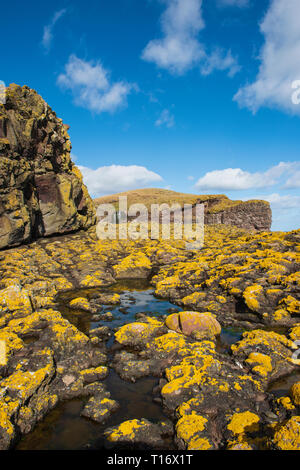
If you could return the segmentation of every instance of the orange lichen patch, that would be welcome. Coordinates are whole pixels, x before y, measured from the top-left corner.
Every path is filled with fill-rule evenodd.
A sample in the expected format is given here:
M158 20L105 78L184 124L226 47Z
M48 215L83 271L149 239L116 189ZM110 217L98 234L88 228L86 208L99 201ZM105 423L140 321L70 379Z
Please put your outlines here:
M191 306L189 307L197 306L198 302L203 300L206 296L206 293L202 292L194 292L194 293L187 296L182 299L181 301L184 306Z
M102 380L107 377L108 373L108 368L104 366L99 366L99 367L87 369L80 371L80 375L83 379L85 381L89 381L91 380L88 379L93 378L91 381Z
M257 373L258 374L263 377L267 376L269 372L271 372L273 368L271 358L268 356L260 353L256 353L254 352L249 355L245 362L252 366L253 366L252 371Z
M142 252L137 252L131 254L123 259L119 264L113 266L114 271L117 278L126 277L132 277L132 272L137 271L138 273L140 269L144 271L151 271L152 265L150 259Z
M0 330L0 341L2 341L5 345L6 360L7 359L8 359L10 355L17 351L21 350L24 346L24 344L22 340L18 337L18 335L13 332L8 328L4 328Z
M207 423L207 419L193 412L192 414L183 416L184 417L180 418L176 425L176 429L177 437L184 440L185 442L189 442L195 435L202 432L205 428L205 424Z
M300 340L300 326L295 326L297 327L294 327L291 331L289 335L292 340L295 341Z
M243 333L243 339L236 344L232 345L231 348L233 353L236 354L251 346L252 347L264 345L275 351L278 349L278 345L282 345L288 348L295 349L294 343L283 335L271 331L257 330L252 331Z
M281 308L276 310L273 315L273 319L277 322L279 322L283 320L287 320L290 319L290 315L287 311L287 310Z
M285 409L290 410L296 409L295 408L295 407L292 403L291 399L288 397L281 397L276 400L278 404L282 405Z
M189 350L187 348L184 352L185 356L180 364L166 369L166 376L169 381L162 389L161 393L163 397L170 394L179 393L183 389L188 389L196 384L199 385L209 384L218 387L219 385L218 381L210 377L210 368L217 368L222 365L213 357L214 350L209 348L210 346L208 341L206 344L198 343L200 345Z
M298 382L293 385L290 390L290 395L293 401L293 402L296 406L300 406L300 382Z
M112 442L120 440L133 440L135 436L137 431L143 427L149 425L146 420L139 420L135 419L133 420L129 420L122 423L113 431L112 432L107 434L107 439Z
M243 296L247 305L251 310L256 311L259 309L260 305L259 298L263 292L263 287L257 284L255 284L246 288L243 294Z
M90 274L86 275L80 282L80 286L83 287L100 287L106 285L106 283L104 279L103 278L103 272L101 271L94 271L92 275Z
M260 420L259 416L249 411L245 411L247 412L236 413L233 415L227 427L232 433L236 435L243 434L247 432L253 432L258 430L258 424Z
M33 329L39 325L41 321L48 321L48 329L53 335L53 341L55 342L69 344L74 341L85 343L89 341L86 335L82 333L74 326L70 324L67 320L63 318L60 312L50 309L49 309L36 312L26 317L10 321L8 327L11 332L18 335L25 335L32 332Z
M78 308L84 310L89 310L90 308L90 304L87 298L82 297L78 297L70 301L69 305L71 306L69 307Z
M24 316L32 312L32 307L30 299L27 290L23 289L18 285L14 284L1 291L0 292L0 313L11 312L21 312Z
M157 321L153 320L153 321L145 323L138 322L127 324L123 326L115 333L115 337L117 341L121 344L126 345L130 345L134 342L139 341L148 341L156 332L160 330L163 324Z
M4 430L12 439L14 432L14 427L11 420L12 418L18 410L20 406L20 401L18 400L13 400L0 397L0 429Z
M205 438L195 437L190 440L187 447L187 450L209 450L213 449L213 445L209 442L209 440Z
M279 450L300 450L300 416L295 416L291 418L275 432L273 440L274 443Z
M177 411L180 417L182 417L186 415L192 414L192 413L197 406L201 405L201 404L203 401L203 397L196 397L198 398L193 398L187 401L188 402L184 402L178 407Z
M180 278L177 276L171 276L159 281L156 285L156 289L155 291L156 295L163 297L168 296L168 291L169 289L179 287L181 284Z
M285 305L286 310L291 314L299 314L300 312L300 301L290 295L280 301L280 305Z
M160 336L153 341L152 346L154 349L158 351L169 352L173 350L177 350L185 347L186 345L186 340L183 335L179 334L175 332L171 332L164 335ZM147 347L151 346L148 342Z
M1 382L1 388L7 388L11 393L15 393L18 398L22 400L23 404L30 396L32 396L36 390L40 387L47 377L51 377L54 373L54 369L53 362L50 362L49 364L42 368L34 372L32 371L23 372L21 371L17 371Z

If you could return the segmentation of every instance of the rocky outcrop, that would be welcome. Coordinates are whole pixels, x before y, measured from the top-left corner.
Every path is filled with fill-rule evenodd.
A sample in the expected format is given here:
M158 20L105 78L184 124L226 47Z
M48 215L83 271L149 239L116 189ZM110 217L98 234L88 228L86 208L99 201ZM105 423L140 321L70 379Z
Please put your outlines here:
M221 198L212 198L205 201L198 201L205 203L205 224L210 225L220 224L229 225L248 230L265 231L270 230L272 222L272 214L270 206L268 202L259 200L239 201L232 201L224 196Z
M118 212L119 206L119 197L127 196L127 204L128 208L134 204L142 204L146 206L148 213L145 217L145 221L151 222L153 204L160 206L158 217L161 223L163 220L162 213L168 214L168 210L163 208L163 204L169 206L170 210L170 220L172 224L179 217L183 217L182 210L185 204L192 204L193 218L195 221L196 215L196 206L200 204L204 205L204 213L205 217L204 221L206 225L222 225L233 226L250 231L269 231L272 224L272 214L270 205L267 201L259 200L251 200L247 201L233 200L224 195L196 195L180 193L172 191L160 189L140 189L142 190L129 191L99 198L94 200L95 206L98 207L102 204L113 204ZM134 220L139 214L128 216L129 221ZM174 211L175 205L180 206ZM139 221L141 221L141 215L139 215Z
M6 103L0 106L0 228L0 248L16 245L41 237L83 229L88 227L95 223L94 207L86 188L82 182L82 178L80 172L70 159L71 143L67 132L68 128L47 104L35 91L25 86L21 87L13 84L6 89Z

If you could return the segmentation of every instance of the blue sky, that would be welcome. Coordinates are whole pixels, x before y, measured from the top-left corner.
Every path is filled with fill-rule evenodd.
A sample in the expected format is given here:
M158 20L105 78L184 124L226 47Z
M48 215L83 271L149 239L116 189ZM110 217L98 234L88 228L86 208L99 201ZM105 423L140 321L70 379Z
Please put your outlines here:
M80 1L24 2L6 2L2 7L2 35L3 41L0 79L8 84L13 82L36 89L70 128L74 159L82 171L90 192L94 196L143 187L160 187L186 192L206 194L224 193L234 199L263 198L271 202L274 216L273 229L286 230L299 228L300 210L300 165L299 161L300 87L300 0L136 0L105 0L85 2Z

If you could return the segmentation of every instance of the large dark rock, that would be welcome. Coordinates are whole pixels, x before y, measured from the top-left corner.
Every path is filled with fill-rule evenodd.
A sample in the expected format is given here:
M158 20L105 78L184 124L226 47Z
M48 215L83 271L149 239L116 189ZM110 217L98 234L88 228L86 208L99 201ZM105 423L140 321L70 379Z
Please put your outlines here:
M33 90L25 86L21 87L12 83L6 90L6 104L0 106L0 249L26 242L36 238L88 228L95 223L95 216L94 207L86 188L83 184L81 174L70 158L71 144L67 131L68 127L56 115L43 99Z

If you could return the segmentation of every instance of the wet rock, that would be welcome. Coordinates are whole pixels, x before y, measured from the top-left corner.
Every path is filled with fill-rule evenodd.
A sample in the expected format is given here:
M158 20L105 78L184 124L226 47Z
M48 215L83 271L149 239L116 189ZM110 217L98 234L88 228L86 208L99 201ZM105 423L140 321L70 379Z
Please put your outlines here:
M123 314L125 315L128 314L128 308L123 307L119 307L119 311Z
M104 394L94 396L90 398L86 405L81 413L81 416L88 418L96 422L100 423L104 423L111 415L114 412L119 408L119 404L114 400L110 399L110 393L102 393Z
M110 443L114 443L118 446L138 449L164 449L165 445L163 437L173 435L173 429L172 424L168 421L162 422L155 424L145 419L138 420L137 418L133 420L126 421L117 426L106 429L105 434L107 439Z
M91 339L96 337L101 339L101 341L105 341L109 339L110 338L112 334L110 329L106 326L102 326L91 330L89 332L89 336Z
M76 298L70 301L69 306L71 309L78 310L78 309L84 311L91 313L95 313L96 310L91 305L87 298L81 297L77 298Z
M97 381L104 380L108 375L108 368L104 366L98 366L100 367L87 369L80 371L80 375L83 379L84 383L92 383Z
M139 252L132 254L125 258L117 265L113 266L114 271L116 279L147 279L151 273L152 267L150 259L142 252Z
M219 335L221 332L221 326L214 316L208 312L204 313L194 312L180 312L168 316L165 323L168 328L177 332L182 333L188 336L193 336L199 339L202 338L210 338Z
M30 432L37 422L56 405L59 400L67 399L92 394L93 390L85 385L87 377L93 372L88 369L94 367L107 358L99 351L95 351L87 336L80 332L56 311L49 309L32 313L23 318L17 318L8 322L5 328L0 329L0 338L5 340L7 345L7 364L5 368L5 378L0 379L0 396L3 401L0 424L1 448L8 448L16 436L15 427L16 422L21 432ZM26 345L21 338L29 334L36 334L35 340ZM96 375L98 380L103 376Z
M134 347L138 345L140 346L145 343L149 341L152 337L158 336L165 331L164 325L160 322L154 319L149 317L147 323L137 322L125 325L118 330L115 335L117 341L121 344L126 346L130 346Z
M107 292L105 293L100 293L98 294L96 299L93 299L94 304L96 303L100 305L116 305L120 303L120 295L116 293L111 293Z
M243 333L243 339L231 347L233 355L243 357L246 364L247 364L251 367L253 373L258 376L267 381L275 380L281 376L283 376L295 369L292 358L293 352L296 347L292 341L285 336L274 332L270 332L262 330L254 330L254 331Z

